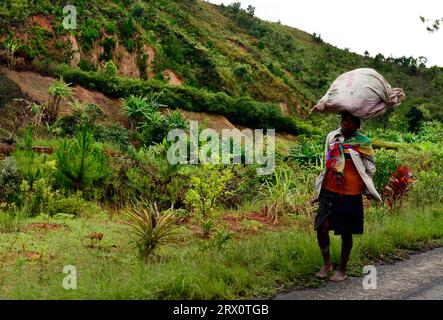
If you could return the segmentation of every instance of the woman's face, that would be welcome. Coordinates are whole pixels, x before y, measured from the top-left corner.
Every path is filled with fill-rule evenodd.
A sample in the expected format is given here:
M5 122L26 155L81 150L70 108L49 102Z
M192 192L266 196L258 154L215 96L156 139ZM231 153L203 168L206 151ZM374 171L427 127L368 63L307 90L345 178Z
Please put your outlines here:
M350 136L354 134L358 128L358 127L354 120L352 115L344 114L343 116L342 114L341 125L342 133L346 136Z

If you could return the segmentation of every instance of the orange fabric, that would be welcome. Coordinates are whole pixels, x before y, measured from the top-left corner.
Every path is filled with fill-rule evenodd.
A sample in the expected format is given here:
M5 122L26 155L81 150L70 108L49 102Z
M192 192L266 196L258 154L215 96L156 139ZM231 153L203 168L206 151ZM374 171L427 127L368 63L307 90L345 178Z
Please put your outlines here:
M345 165L344 172L341 185L338 185L335 173L329 171L326 177L324 188L332 192L347 195L358 195L363 194L365 186L363 181L351 159L345 159Z

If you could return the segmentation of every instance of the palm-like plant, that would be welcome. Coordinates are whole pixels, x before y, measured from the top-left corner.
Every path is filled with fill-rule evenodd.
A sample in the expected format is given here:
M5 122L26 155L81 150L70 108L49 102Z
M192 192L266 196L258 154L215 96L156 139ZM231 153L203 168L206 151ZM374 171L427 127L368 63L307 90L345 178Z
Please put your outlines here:
M131 227L137 239L136 241L142 256L147 259L152 255L159 246L172 244L177 241L176 230L179 228L178 221L172 210L169 210L161 213L155 203L140 202L125 210L125 214L129 217L129 222L126 223Z
M148 98L141 96L130 95L127 99L121 99L123 107L127 114L130 124L131 130L135 130L137 124L142 118L145 113L145 108L146 110L148 103Z
M157 116L158 111L160 107L164 107L166 106L159 103L159 99L163 93L159 93L152 93L147 96L140 96L130 95L127 99L122 99L123 107L126 112L129 119L131 130L135 130L137 125L141 122L152 122L150 118Z
M74 88L70 87L70 84L65 83L62 77L61 79L53 82L50 86L48 92L50 95L48 102L45 107L44 114L45 120L47 124L52 124L57 118L59 111L61 101L70 97L74 93Z
M22 46L12 40L10 40L5 43L5 49L3 52L6 56L8 67L9 69L13 69L15 67L17 60L15 54L17 50Z

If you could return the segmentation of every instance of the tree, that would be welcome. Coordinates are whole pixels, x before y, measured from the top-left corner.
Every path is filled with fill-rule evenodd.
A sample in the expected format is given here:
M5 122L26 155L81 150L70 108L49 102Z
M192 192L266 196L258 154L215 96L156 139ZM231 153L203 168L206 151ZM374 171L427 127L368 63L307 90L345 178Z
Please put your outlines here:
M231 9L234 14L236 14L240 11L241 7L241 3L239 2L235 2L231 4L227 7Z
M64 140L61 144L56 153L57 165L57 181L62 186L76 190L82 190L97 181L106 176L106 168L107 160L102 151L95 148L93 136L86 124L77 134L75 140Z
M255 7L254 7L251 5L250 4L247 8L247 13L251 16L253 17L255 14Z

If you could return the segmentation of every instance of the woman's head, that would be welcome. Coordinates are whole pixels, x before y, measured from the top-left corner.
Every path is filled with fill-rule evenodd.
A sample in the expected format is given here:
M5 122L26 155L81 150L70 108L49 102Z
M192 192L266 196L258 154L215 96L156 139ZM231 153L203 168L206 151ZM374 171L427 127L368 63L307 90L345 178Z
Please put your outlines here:
M350 136L354 134L361 126L361 120L357 117L354 116L348 112L342 112L341 115L341 125L342 133L346 136Z

